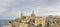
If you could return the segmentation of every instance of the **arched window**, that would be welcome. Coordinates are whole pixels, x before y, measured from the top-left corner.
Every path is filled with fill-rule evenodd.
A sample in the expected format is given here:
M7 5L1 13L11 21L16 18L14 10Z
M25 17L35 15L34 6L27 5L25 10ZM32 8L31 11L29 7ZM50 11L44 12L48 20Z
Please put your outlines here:
M47 27L49 27L49 23L47 23Z
M43 25L41 24L39 24L40 27Z

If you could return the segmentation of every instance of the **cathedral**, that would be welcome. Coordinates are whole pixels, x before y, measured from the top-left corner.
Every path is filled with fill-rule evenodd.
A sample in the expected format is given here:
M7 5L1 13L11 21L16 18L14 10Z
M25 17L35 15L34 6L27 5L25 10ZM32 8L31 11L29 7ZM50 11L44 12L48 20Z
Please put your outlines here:
M22 11L21 13L21 17L14 20L9 21L8 25L5 26L12 27L60 27L59 23L60 24L60 22L59 22L60 20L58 20L60 17L57 19L55 18L57 17L52 17L51 15L47 17L45 16L36 16L34 12L33 10L30 16L24 16ZM58 24L56 24L57 22ZM3 27L5 27L4 25Z

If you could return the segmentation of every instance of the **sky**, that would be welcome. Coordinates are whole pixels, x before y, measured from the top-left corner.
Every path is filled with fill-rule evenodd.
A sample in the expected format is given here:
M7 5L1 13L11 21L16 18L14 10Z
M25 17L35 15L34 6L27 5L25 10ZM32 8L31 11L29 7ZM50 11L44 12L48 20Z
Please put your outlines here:
M0 20L12 20L17 18L20 17L21 11L23 11L23 14L26 15L30 15L32 13L33 9L34 11L37 16L41 16L54 15L59 15L60 17L60 0L0 0Z

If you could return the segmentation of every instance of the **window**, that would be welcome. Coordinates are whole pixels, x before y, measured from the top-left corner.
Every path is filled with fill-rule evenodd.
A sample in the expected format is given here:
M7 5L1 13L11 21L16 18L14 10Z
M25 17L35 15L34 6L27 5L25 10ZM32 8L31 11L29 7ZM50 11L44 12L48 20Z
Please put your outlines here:
M54 24L54 21L53 22Z
M20 20L19 23L22 23Z
M41 24L39 24L40 27L43 25Z

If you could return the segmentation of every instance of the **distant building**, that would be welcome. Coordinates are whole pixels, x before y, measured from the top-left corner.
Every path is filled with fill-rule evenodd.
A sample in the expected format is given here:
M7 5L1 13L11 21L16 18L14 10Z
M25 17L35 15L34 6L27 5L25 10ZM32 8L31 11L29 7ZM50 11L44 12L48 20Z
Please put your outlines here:
M23 16L23 13L21 13L21 18L18 18L14 20L10 21L9 21L8 25L3 25L3 27L60 27L60 17L54 16L51 15L47 17L45 16L36 16L34 12L34 10L30 16ZM59 21L58 19L59 17ZM56 17L57 17L57 18L56 19Z

